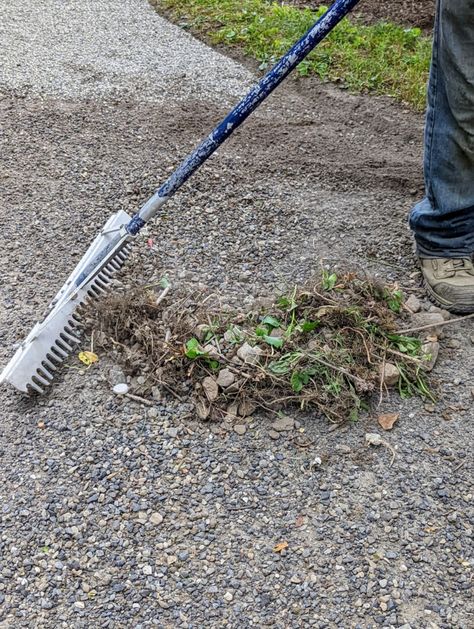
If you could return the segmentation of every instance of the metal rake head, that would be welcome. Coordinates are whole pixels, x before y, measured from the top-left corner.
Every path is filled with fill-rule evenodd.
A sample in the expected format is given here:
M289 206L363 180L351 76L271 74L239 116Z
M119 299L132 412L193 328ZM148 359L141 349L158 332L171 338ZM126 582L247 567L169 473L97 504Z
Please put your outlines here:
M82 329L80 311L81 307L105 294L114 275L120 270L128 256L131 246L131 237L124 228L131 220L128 214L120 210L108 220L104 227L51 303L43 320L37 323L20 346L0 376L0 383L8 382L20 391L27 393L35 392L43 394L51 384L58 368L79 343Z

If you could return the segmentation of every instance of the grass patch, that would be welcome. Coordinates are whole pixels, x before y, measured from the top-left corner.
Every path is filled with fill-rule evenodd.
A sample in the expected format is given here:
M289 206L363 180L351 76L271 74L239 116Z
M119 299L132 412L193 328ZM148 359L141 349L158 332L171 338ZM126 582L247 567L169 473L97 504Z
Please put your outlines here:
M362 410L368 409L372 400L381 400L388 391L383 375L389 362L398 368L399 380L394 384L402 397L418 395L432 400L424 369L427 360L420 339L397 335L398 319L402 310L402 295L397 286L381 286L350 274L324 273L317 281L279 296L272 305L257 311L228 312L214 295L196 294L193 288L173 290L163 299L149 286L128 294L111 297L100 304L93 327L97 344L107 349L117 348L131 376L142 376L137 394L146 395L156 386L183 399L192 400L201 419L221 419L226 416L245 417L258 408L277 413L295 405L305 409L315 409L334 422L355 421Z
M424 36L418 28L405 28L389 23L381 23L374 25L361 25L345 18L327 38L300 64L298 71L300 75L317 75L321 80L337 82L355 92L369 92L382 95L388 95L409 104L419 111L425 108L426 88L431 52L431 38ZM283 5L278 2L266 0L158 0L158 6L171 11L172 16L183 26L209 37L212 43L241 47L249 55L260 62L262 70L271 66L298 40L325 11L326 7L322 6L316 11Z

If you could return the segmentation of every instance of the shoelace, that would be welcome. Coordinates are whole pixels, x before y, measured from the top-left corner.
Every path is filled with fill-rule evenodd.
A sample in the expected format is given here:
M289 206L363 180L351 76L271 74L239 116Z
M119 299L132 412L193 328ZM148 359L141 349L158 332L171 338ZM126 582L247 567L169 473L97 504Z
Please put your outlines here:
M456 271L463 270L467 268L466 261L465 259L446 259L443 263L444 267L447 269Z

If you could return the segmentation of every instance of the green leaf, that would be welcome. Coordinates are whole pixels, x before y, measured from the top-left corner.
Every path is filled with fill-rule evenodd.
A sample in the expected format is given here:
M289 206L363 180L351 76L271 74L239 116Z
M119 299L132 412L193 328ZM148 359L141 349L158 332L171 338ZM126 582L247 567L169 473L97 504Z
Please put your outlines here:
M292 375L290 380L293 390L298 393L309 383L311 376L315 375L316 371L314 368L309 368L301 371L295 370Z
M323 272L322 285L324 289L324 290L329 291L333 290L337 282L338 278L336 274L335 273L329 274L325 269Z
M262 321L262 324L265 325L269 326L271 328L278 328L282 325L280 321L276 318L272 316L268 315L267 317L266 315Z
M290 381L292 388L295 393L300 393L304 386L304 384L299 371L294 371L291 377Z
M268 367L271 372L278 375L286 375L292 368L294 363L295 363L301 358L302 354L298 352L293 352L283 355L279 360L271 362Z
M283 345L283 340L282 338L267 336L269 335L266 335L262 337L265 342L269 345L276 348L281 348Z
M288 308L291 304L291 302L288 297L282 296L278 299L277 305L281 308L284 309Z
M283 295L278 299L277 304L280 308L289 312L293 311L297 308L296 297L296 286L293 293L290 297Z
M257 327L255 331L255 334L260 337L263 337L267 335L268 331L269 330L259 327Z
M199 342L196 338L191 338L186 344L186 350L185 354L187 358L193 360L199 357L206 355L206 354L201 348Z
M351 422L357 422L359 419L359 411L357 407L355 407L351 409L349 416Z
M386 294L386 298L389 309L396 313L400 312L403 301L403 294L401 290L395 290L391 292L387 291Z
M228 328L228 332L232 335L232 337L228 342L232 344L237 344L242 342L243 338L242 331L238 326L233 325Z
M305 321L301 326L301 328L302 332L306 333L314 331L320 324L320 322L318 321Z
M400 352L408 354L412 356L417 356L420 352L421 347L421 343L420 339L392 334L388 334L387 337L390 341L392 341Z
M211 340L212 340L214 336L214 332L212 330L208 330L205 335L204 338L204 342L207 343Z

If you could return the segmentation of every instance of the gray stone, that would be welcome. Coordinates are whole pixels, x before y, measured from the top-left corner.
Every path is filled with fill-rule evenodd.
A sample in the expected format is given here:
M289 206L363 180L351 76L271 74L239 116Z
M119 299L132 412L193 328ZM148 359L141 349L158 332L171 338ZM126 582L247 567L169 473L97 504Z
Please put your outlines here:
M413 313L418 313L421 309L421 303L419 299L413 294L412 293L406 301L405 304L409 310Z
M444 309L438 307L434 305L431 305L429 309L429 313L436 313L442 316L443 320L447 321L451 319L453 315L448 311Z
M458 340L454 338L451 338L446 341L446 346L452 349L459 349L461 346L461 342Z
M388 362L384 364L383 379L384 383L388 386L396 386L398 383L400 377L400 373L397 367L393 364Z
M438 312L420 312L412 316L412 324L408 327L425 328L425 326L431 326L425 329L419 331L422 336L440 336L443 331L443 326L441 325L445 320L443 316Z
M234 383L236 378L234 374L231 370L227 369L222 369L219 373L217 379L217 383L220 387L224 388L228 387Z
M122 368L114 364L109 371L109 381L112 387L119 384L126 382L126 377L124 372Z
M237 351L237 355L243 362L247 364L254 365L258 364L263 351L260 347L256 346L254 347L245 342Z
M440 346L437 341L430 341L422 345L422 352L425 357L422 367L427 372L431 371L434 367L438 358Z
M275 431L279 432L290 431L294 429L294 418L284 415L279 417L271 424L271 428Z

